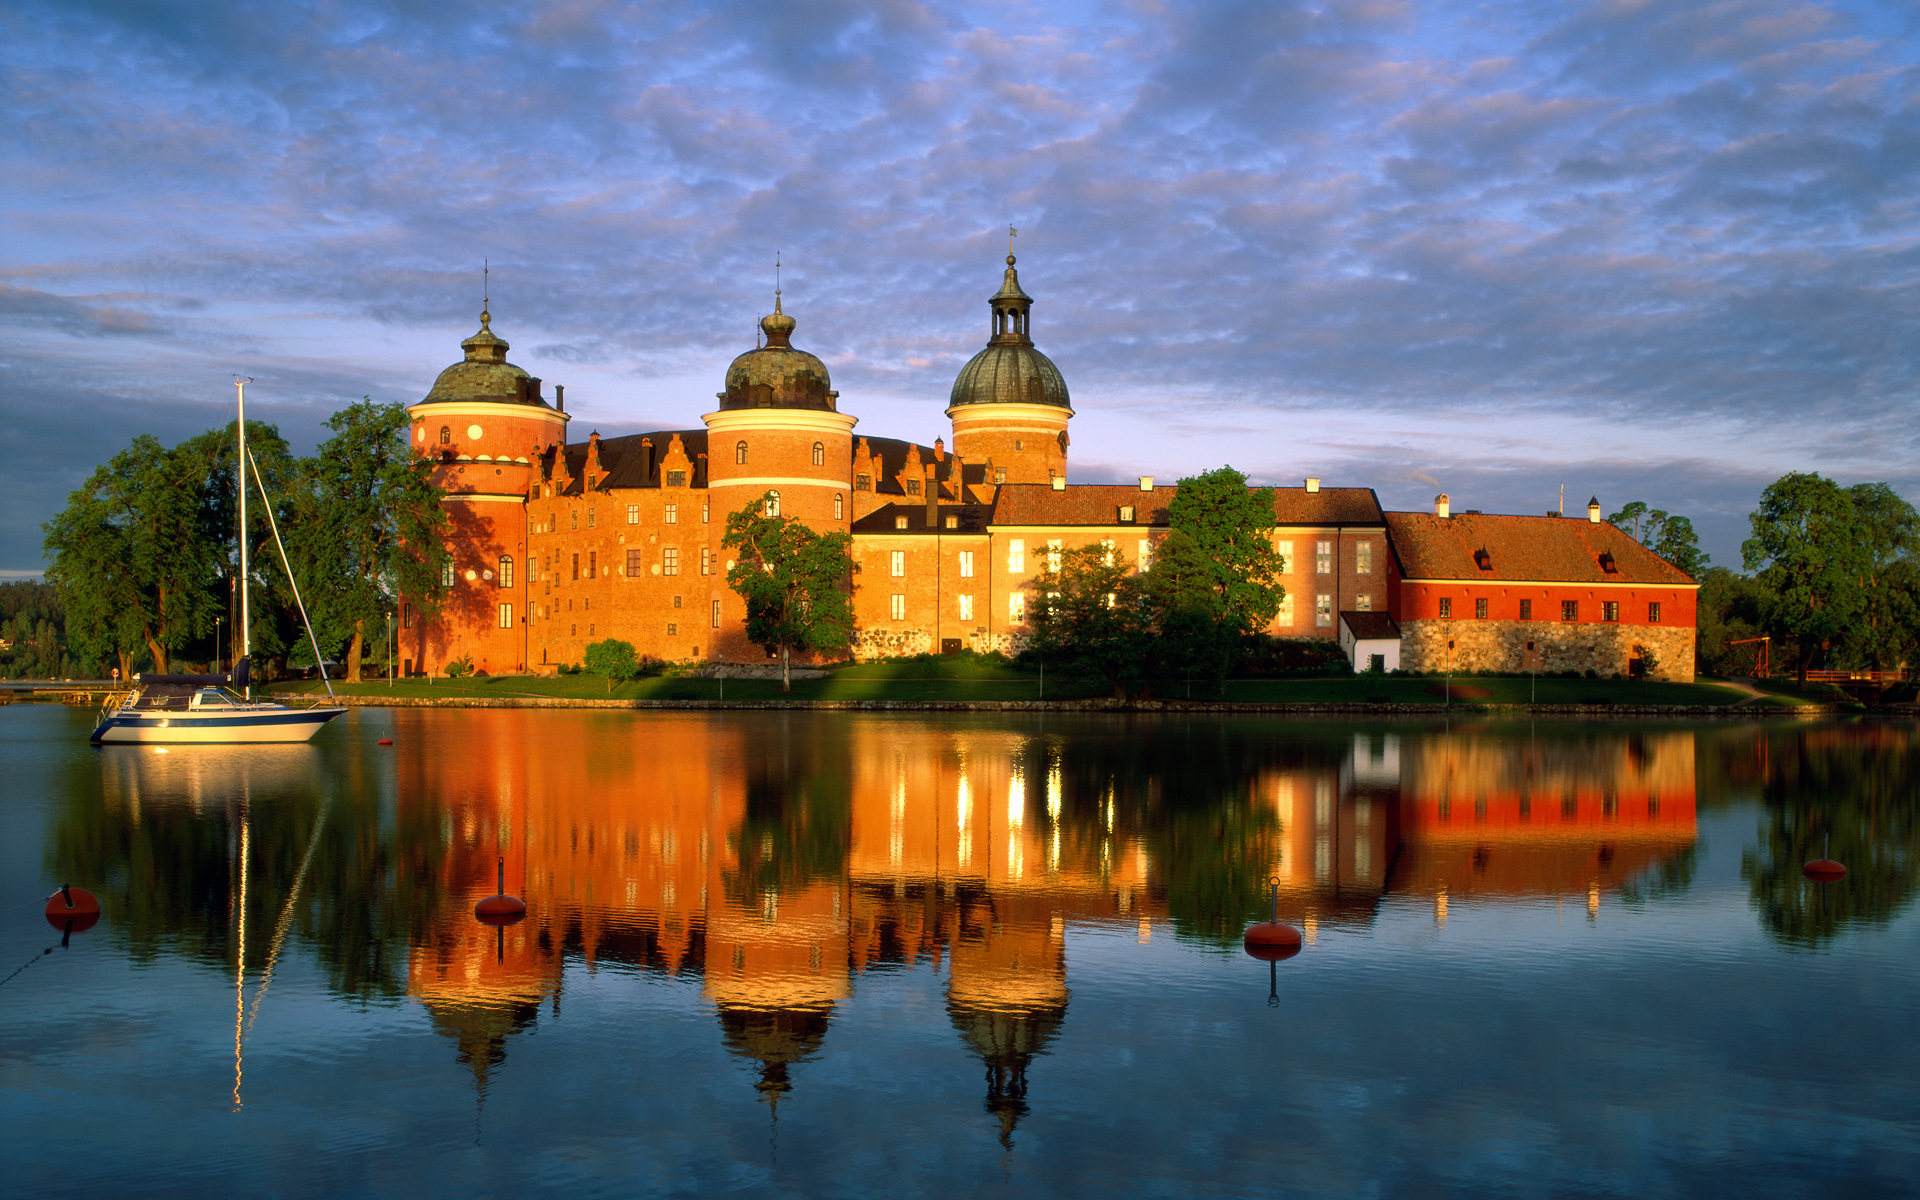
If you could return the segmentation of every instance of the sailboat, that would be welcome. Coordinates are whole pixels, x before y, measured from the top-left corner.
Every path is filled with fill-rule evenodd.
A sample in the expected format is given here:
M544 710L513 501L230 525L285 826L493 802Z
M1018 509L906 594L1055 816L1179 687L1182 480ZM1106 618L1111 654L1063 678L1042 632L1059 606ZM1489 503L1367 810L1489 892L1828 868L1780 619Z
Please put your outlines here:
M249 556L246 528L248 464L252 461L245 440L244 386L251 380L235 379L238 395L239 589L243 651L230 674L135 674L130 693L107 702L89 739L95 743L281 743L309 741L322 726L346 712L344 707L297 708L252 698L248 666L250 653ZM253 473L317 663L330 698L334 695L309 621L256 464Z

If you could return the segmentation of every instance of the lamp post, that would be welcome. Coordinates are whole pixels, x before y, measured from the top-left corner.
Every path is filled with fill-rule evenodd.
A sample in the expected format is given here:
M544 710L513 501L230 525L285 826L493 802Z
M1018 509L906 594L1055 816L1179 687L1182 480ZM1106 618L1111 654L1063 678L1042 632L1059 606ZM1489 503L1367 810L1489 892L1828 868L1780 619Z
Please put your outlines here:
M394 640L394 615L391 611L386 614L387 625L389 689L393 688L394 678L395 655L397 651L397 646Z

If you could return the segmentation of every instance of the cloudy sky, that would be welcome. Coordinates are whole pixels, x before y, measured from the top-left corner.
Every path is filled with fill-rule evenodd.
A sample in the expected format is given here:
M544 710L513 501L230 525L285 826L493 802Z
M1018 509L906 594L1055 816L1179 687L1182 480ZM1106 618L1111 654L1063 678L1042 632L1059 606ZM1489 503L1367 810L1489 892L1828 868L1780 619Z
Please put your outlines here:
M1445 489L1458 507L1520 512L1636 498L1693 516L1715 561L1732 565L1759 489L1787 469L1885 481L1920 501L1920 428L1914 402L1920 233L1920 7L1860 0L1258 0L1212 3L660 3L361 0L271 5L208 0L16 0L0 9L0 332L1 574L39 572L41 525L91 469L143 431L173 441L229 420L234 371L254 376L249 402L304 450L329 412L357 397L417 401L476 326L486 259L496 325L520 366L566 388L576 436L695 424L770 303L776 252L799 344L823 356L861 432L933 440L954 373L981 346L1011 222L1038 341L1074 392L1074 478L1170 477L1229 462L1261 481L1374 486L1389 508L1420 508Z

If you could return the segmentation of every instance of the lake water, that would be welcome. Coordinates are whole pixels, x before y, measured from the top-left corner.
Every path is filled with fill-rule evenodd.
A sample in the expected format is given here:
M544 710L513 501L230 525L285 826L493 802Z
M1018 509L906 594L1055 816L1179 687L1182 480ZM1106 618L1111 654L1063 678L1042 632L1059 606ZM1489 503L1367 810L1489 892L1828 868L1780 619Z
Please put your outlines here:
M1920 737L1910 723L1659 724L1377 723L1225 718L356 710L303 747L88 747L89 710L14 705L1 718L0 928L0 1190L9 1195L1125 1195L1912 1195L1920 1184ZM1275 965L1245 955L1240 932L1268 914L1270 879L1305 948ZM98 892L105 919L62 946L39 907L63 881ZM530 917L499 931L472 917L501 866ZM1825 851L1852 869L1840 884L1807 883L1799 865Z

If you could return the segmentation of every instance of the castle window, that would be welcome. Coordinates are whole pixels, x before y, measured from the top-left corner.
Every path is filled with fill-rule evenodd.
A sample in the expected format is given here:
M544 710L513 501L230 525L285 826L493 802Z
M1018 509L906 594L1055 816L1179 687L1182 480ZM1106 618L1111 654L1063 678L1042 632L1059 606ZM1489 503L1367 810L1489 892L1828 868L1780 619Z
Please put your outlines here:
M674 595L672 601L672 608L679 609L683 607L683 597L680 595Z
M1371 612L1371 594L1361 594L1355 597L1355 611L1360 612Z
M711 603L711 626L716 629L721 627L721 600L713 600Z
M662 576L676 576L680 573L678 548L669 546L662 549Z
M820 466L824 465L824 460L825 452L823 443L815 442L812 447L812 465L816 466Z
M635 525L639 524L639 506L636 504L629 504L626 508L626 523L629 525Z
M455 580L455 568L450 558L442 562L440 574L440 586L445 587L453 587Z
M677 504L669 504L664 506L663 523L669 525L677 524Z
M1024 539L1010 539L1008 543L1008 570L1012 572L1024 572Z
M1650 602L1648 606L1648 623L1662 623L1662 607L1661 602Z
M678 628L676 623L668 623L667 628L667 632L668 636L677 636Z
M683 470L668 470L666 474L667 487L681 487L686 486L686 478L687 472Z
M629 577L638 577L644 573L643 552L638 549L628 549L626 553L625 575Z
M1134 515L1135 511L1132 506L1122 506L1119 511L1119 520L1123 523L1131 523L1135 519Z
M943 524L945 529L954 530L958 529L958 517L953 515L949 515L944 518Z
M1443 619L1450 619L1452 615L1451 608L1451 598L1447 597L1443 597L1438 600L1438 616Z
M1371 542L1361 541L1356 546L1356 574L1370 574L1372 570L1372 546Z
M1061 569L1061 539L1048 539L1047 570L1056 573Z
M587 578L591 579L597 577L597 551L589 551L588 558Z
M498 628L509 629L513 627L513 605L509 603L503 603L498 606Z
M895 518L895 526L896 530L906 530L908 527L908 517L904 515L897 515Z
M890 575L894 577L905 577L905 551L895 550L890 553Z
M1115 548L1112 539L1104 539L1102 543L1103 553L1103 565L1109 567L1114 566L1114 560Z
M993 482L997 485L1004 485L1007 481L1005 468L996 468L994 472Z
M780 496L778 491L770 491L765 495L764 510L764 515L770 518L780 516Z
M842 494L836 493L833 500L833 514L835 520L843 519L844 513L844 498Z
M972 621L974 617L974 611L973 596L969 594L958 595L958 618L963 621Z
M972 578L974 574L974 554L970 551L963 551L958 554L959 578Z
M1524 598L1519 601L1519 619L1525 621L1532 620L1532 599Z
M1294 594L1289 590L1282 598L1275 620L1277 624L1284 628L1291 628L1295 622Z
M579 515L578 510L570 510L570 528L576 530L579 528Z
M1328 574L1332 572L1333 546L1332 542L1327 540L1316 541L1316 573L1323 574Z
M1485 598L1475 598L1475 619L1486 619L1488 615L1488 600Z
M1619 618L1619 603L1615 601L1603 601L1602 606L1602 621L1607 622L1617 622Z
M871 479L870 475L864 474L856 474L854 481L854 490L859 490L864 491L871 490Z
M710 500L703 499L701 513L701 519L702 523L709 523L710 517Z
M411 606L403 603L401 613L402 629L411 629L413 622L413 610Z
M1019 440L1015 440L1015 451L1021 451L1024 449L1023 441Z
M748 445L746 441L742 440L737 443L735 449L735 459L736 465L746 465L748 461Z
M907 494L917 496L921 494L921 481L918 479L908 479L903 481L903 485Z
M587 511L587 522L588 528L594 528L596 525L596 510L590 507Z
M890 618L894 620L904 620L906 615L906 597L901 594L890 595Z
M578 553L571 554L571 578L577 581L580 577L580 565L579 561L580 557Z
M1568 600L1561 603L1561 620L1566 621L1578 621L1578 600Z
M702 547L700 561L700 575L711 575L712 563L712 551L710 547Z
M502 556L499 561L498 570L498 586L504 589L514 587L514 560L509 556Z
M1142 538L1137 541L1137 566L1140 571L1148 570L1151 561L1152 545L1149 539Z
M1018 624L1024 623L1025 615L1025 597L1023 593L1011 593L1008 598L1009 610L1009 619L1011 623Z
M1332 596L1328 593L1316 594L1315 607L1315 624L1319 627L1329 627L1332 623Z
M442 426L439 431L439 444L444 445L450 444L451 436L451 432L450 427Z

